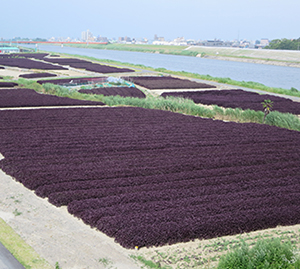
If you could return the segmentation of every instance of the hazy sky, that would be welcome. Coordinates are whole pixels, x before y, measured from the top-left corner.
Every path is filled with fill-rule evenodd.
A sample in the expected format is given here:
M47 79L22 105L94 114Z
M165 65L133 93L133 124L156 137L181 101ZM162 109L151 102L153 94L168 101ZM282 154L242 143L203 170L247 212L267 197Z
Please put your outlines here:
M158 0L34 0L10 0L1 2L0 9L0 38L26 37L33 38L39 37L43 38L62 37L81 38L81 32L88 29L96 36L100 35L110 38L124 36L153 39L155 34L170 39L183 36L187 39L203 40L215 38L225 40L242 39L255 40L263 38L273 39L278 38L300 38L300 0L294 0Z

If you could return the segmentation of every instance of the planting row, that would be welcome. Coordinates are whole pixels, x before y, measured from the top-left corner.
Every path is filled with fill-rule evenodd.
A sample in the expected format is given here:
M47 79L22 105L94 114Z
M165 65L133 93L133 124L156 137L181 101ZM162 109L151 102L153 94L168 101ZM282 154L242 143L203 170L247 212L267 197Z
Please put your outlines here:
M47 54L49 53L14 53L10 54L4 54L0 55L0 58L29 58L40 59L40 60L49 55Z
M60 85L67 85L88 84L97 83L102 83L107 81L107 77L83 77L81 78L70 78L58 79L42 80L36 81L40 84L43 84L48 83Z
M105 88L99 88L85 89L81 89L77 92L88 94L94 94L108 96L116 96L118 95L124 97L130 97L141 98L145 98L146 96L143 92L138 89L134 87L109 87Z
M216 88L215 86L203 83L200 83L186 79L181 79L169 76L163 77L164 76L159 77L153 76L133 76L129 77L124 77L123 79L130 81L136 84L151 90L160 89L191 89L212 88Z
M18 84L13 82L0 82L0 88L11 88L17 86L18 86Z
M68 69L61 66L34 60L26 58L1 58L0 56L0 64L5 66L9 66L22 68L31 69L51 70L66 70Z
M274 127L249 123L241 124L205 119L163 111L137 108L122 108L90 108L13 111L0 111L0 151L5 158L0 161L0 168L40 196L45 197L56 206L67 205L70 213L80 218L87 224L109 235L126 248L160 245L186 241L198 238L209 238L285 225L299 224L300 211L300 153L299 149L300 133Z
M19 75L19 77L26 78L34 78L49 77L54 77L58 76L56 74L46 73L32 73L30 74L23 74Z
M96 72L101 73L117 73L130 72L134 72L134 70L126 68L118 68L100 64L93 63L89 61L77 59L75 58L46 58L43 60L53 63L57 63L61 65L67 65L74 68L84 69L88 71Z
M208 91L188 92L171 92L173 93L166 92L161 95L164 97L171 96L192 99L195 103L199 103L207 105L216 105L228 108L237 108L257 110L263 110L262 102L268 99L273 101L273 105L272 109L280 112L287 113L300 114L300 102L293 102L292 100L267 94L261 95L257 93L247 91L239 90L206 90Z
M15 67L32 69L53 70L64 70L69 69L61 65L66 65L75 68L84 69L88 71L102 73L115 73L134 72L134 70L126 68L120 68L104 65L93 63L89 61L72 58L49 58L45 57L49 54L37 53L33 53L29 54L23 53L25 54L13 54L0 56L0 64L6 66L11 66ZM47 63L30 59L30 58L34 58L40 60L46 61ZM49 63L56 63L54 65Z
M0 107L29 107L52 106L63 106L86 105L104 105L103 103L99 102L88 101L72 99L71 98L54 96L50 95L42 94L36 92L32 89L25 89L12 89L6 90L4 89L0 90Z

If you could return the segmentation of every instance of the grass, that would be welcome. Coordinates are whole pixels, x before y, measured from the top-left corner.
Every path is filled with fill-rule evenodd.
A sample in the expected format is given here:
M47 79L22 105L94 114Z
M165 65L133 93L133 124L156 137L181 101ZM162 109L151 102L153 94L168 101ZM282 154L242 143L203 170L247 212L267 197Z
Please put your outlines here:
M291 268L300 268L300 258L295 255L295 250L290 241L282 242L280 238L273 239L258 240L255 245L251 248L246 242L242 242L241 247L232 251L221 257L221 258L217 267L219 269L235 268L238 269L260 269Z
M129 257L133 258L133 259L138 261L144 265L142 268L160 269L170 269L170 267L166 266L161 266L159 262L155 263L153 261L147 260L142 256L141 255L137 256L136 255L132 255Z
M0 241L13 255L26 269L51 269L52 267L34 251L34 249L30 246L17 234L15 232L10 226L5 223L5 221L0 218Z
M112 262L109 258L101 258L97 261L104 266L106 268L109 266L110 269L112 264L113 264L113 260Z
M156 109L168 111L207 118L211 118L220 120L233 121L242 123L249 122L263 124L264 113L261 111L256 111L248 109L246 111L239 108L229 108L225 109L214 105L212 109L195 104L192 100L183 98L171 97L164 98L159 96L148 95L145 99L138 98L115 96L92 95L79 93L76 89L71 90L65 87L49 83L41 85L34 81L24 79L20 79L17 81L23 88L31 88L39 92L65 97L82 100L97 101L103 102L109 106L131 106L152 109ZM265 122L265 124L293 130L300 131L300 120L296 115L274 111L267 115Z
M188 46L165 45L158 45L138 44L69 44L66 46L83 48L102 49L112 50L129 51L133 51L147 53L158 53L176 55L193 56L197 56L198 52L196 51L185 50Z
M240 253L241 249L246 247L249 250L253 249L252 253L274 253L265 256L269 257L272 255L278 257L278 262L284 253L286 254L285 258L289 259L291 263L299 260L299 256L300 238L299 240L300 230L286 230L279 227L277 228L264 231L246 233L235 236L228 236L201 241L191 242L183 247L174 245L151 249L141 249L139 255L140 256L139 261L147 268L176 268L185 269L195 268L200 269L226 268L230 269L241 268L248 268L246 267L239 267L231 264L224 267L218 267L222 260L227 259L228 255L230 256L229 261L237 260L232 257L233 253ZM271 268L300 268L297 262L291 267L268 267ZM147 267L148 263L151 264L157 265L157 267ZM269 268L267 267L259 267L256 262L256 267L251 268ZM287 247L288 251L285 250Z

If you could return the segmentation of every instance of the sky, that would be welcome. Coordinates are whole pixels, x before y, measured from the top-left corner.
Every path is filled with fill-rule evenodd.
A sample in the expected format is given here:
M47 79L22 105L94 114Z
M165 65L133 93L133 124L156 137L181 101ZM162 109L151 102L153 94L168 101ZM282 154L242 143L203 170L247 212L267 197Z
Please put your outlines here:
M155 34L168 40L180 37L187 39L202 40L220 39L225 41L237 39L258 40L262 39L300 38L300 18L299 14L300 0L104 0L12 0L1 2L0 11L0 38L8 39L16 37L39 38L63 37L80 38L82 32L88 29L96 36L115 38L127 36L138 39L142 38L153 39Z

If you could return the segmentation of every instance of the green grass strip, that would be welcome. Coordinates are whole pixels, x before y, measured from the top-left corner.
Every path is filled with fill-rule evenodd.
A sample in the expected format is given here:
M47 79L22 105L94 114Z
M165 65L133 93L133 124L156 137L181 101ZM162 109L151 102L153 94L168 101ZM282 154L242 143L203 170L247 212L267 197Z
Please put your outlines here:
M50 269L52 268L49 263L39 256L32 247L27 244L4 220L0 218L0 241L12 254L26 269L32 268L33 269Z

